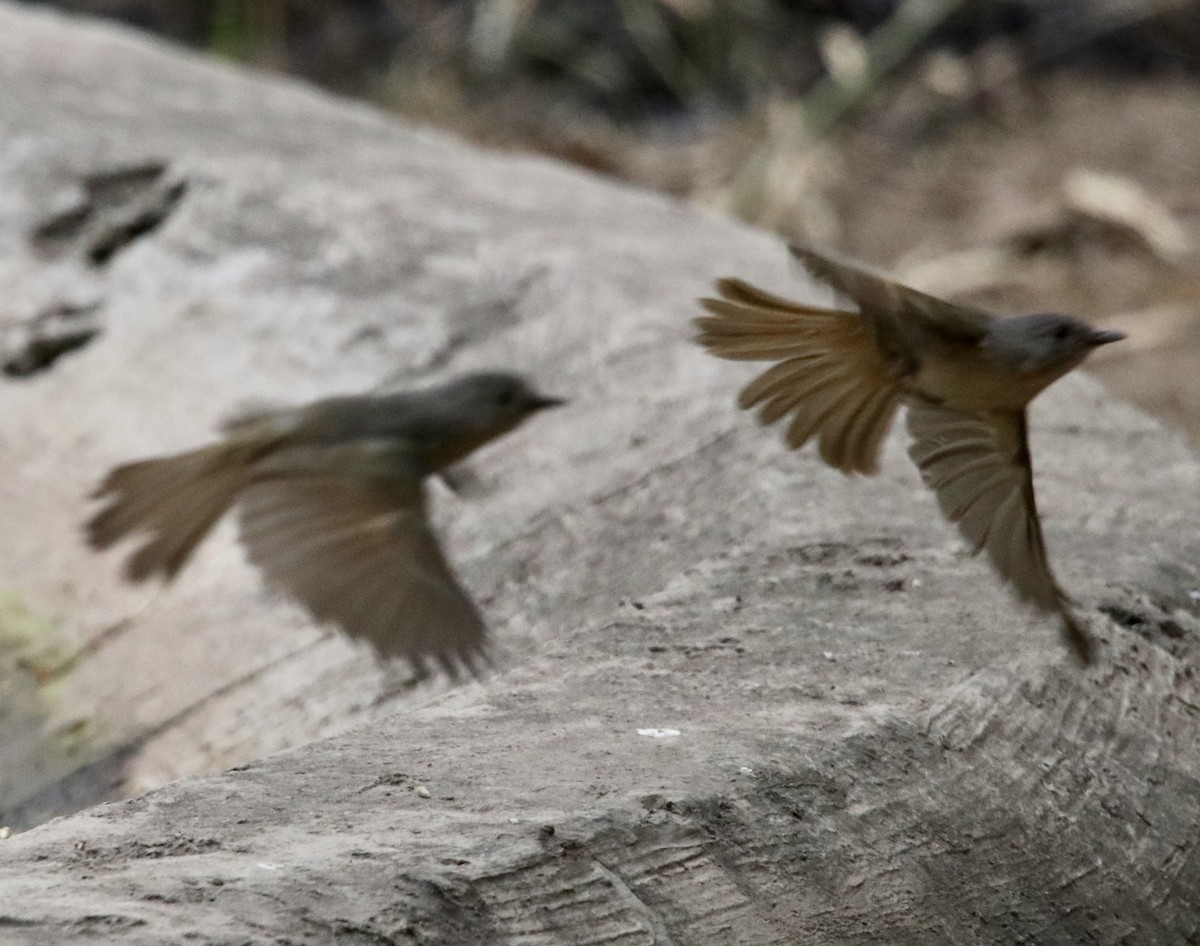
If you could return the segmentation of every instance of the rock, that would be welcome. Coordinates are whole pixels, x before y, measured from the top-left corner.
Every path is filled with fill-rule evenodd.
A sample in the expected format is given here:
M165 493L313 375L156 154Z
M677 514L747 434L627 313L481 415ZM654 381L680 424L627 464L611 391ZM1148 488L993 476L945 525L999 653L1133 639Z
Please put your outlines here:
M688 342L695 298L724 273L803 293L775 240L714 216L531 157L491 154L296 85L232 70L106 26L0 3L0 329L26 339L55 312L86 310L92 336L28 372L0 377L0 571L30 614L51 616L76 653L49 672L54 699L46 731L80 725L89 745L42 771L4 771L1 824L24 828L52 813L156 789L15 834L0 844L0 922L6 942L418 942L431 944L968 942L1182 942L1195 935L1200 869L1187 844L1199 817L1197 641L1184 616L1197 615L1200 463L1180 439L1078 376L1039 399L1031 415L1038 485L1053 561L1105 648L1098 666L1081 673L1064 653L1052 623L1020 610L940 518L895 434L877 480L845 480L807 452L791 454L732 405L748 367L712 360ZM496 673L482 683L399 692L367 656L265 594L225 527L167 590L122 586L115 559L91 555L79 540L90 488L112 463L200 443L221 417L246 400L298 401L332 392L412 385L480 365L517 368L573 401L480 455L481 497L436 496L449 550L502 642Z

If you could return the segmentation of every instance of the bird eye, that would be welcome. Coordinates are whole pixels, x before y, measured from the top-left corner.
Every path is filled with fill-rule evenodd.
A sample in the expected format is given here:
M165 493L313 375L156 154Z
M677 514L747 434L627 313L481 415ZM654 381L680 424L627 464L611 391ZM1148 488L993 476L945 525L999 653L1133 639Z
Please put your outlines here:
M503 388L498 394L496 401L498 406L503 407L507 407L512 405L516 399L516 391L511 388Z
M1052 335L1057 341L1065 341L1072 335L1070 326L1064 324L1057 327Z

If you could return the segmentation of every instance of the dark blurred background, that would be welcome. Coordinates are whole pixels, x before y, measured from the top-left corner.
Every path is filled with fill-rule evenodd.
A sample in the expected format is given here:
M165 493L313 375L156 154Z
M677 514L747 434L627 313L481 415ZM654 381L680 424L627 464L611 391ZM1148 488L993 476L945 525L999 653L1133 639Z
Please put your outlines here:
M933 291L1008 309L1063 309L1132 333L1129 342L1103 350L1093 367L1110 385L1166 420L1200 438L1200 1L1173 0L508 0L61 0L58 8L108 17L221 57L293 75L494 147L540 152L735 214L783 235L855 253Z

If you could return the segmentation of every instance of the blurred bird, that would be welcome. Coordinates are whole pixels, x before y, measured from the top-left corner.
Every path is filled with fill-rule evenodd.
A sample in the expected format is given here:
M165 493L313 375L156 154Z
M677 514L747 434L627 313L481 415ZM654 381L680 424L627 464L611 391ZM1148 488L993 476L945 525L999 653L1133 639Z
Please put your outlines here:
M255 410L227 421L222 441L193 451L126 464L111 471L92 496L108 502L86 525L90 546L102 550L132 533L146 533L145 542L126 560L125 575L134 582L158 575L170 582L205 535L230 506L238 504L241 542L268 580L301 601L318 621L334 621L352 638L366 640L381 657L405 656L422 677L430 657L456 678L461 664L476 672L476 660L486 655L487 631L480 614L448 566L427 519L423 482L430 474L448 475L448 468L479 447L515 428L533 413L564 402L535 392L521 377L502 373L470 374L426 390L377 396L334 397L293 409Z
M767 426L791 414L785 441L795 450L816 436L823 460L845 473L876 474L881 443L900 404L906 404L911 456L948 519L955 522L976 553L985 549L998 574L1023 599L1060 617L1067 642L1084 664L1092 660L1094 643L1070 610L1070 599L1057 582L1048 561L1034 496L1025 407L1045 387L1080 364L1094 348L1123 339L1122 333L1094 329L1079 320L1060 314L1035 314L1004 318L928 295L851 264L793 245L791 251L813 275L854 301L858 311L813 306L783 299L730 277L715 284L722 298L699 300L712 315L695 319L698 343L724 359L777 361L742 390L738 402L744 410L760 405L759 420Z

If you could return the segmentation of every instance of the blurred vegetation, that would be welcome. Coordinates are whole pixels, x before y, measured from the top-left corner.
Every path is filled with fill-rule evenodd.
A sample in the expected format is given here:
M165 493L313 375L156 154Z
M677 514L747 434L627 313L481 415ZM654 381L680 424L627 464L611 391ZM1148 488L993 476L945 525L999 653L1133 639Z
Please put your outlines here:
M59 0L54 6L112 18L244 63L297 75L341 92L362 96L416 119L446 126L477 140L544 151L679 194L707 196L744 217L778 226L778 174L792 174L794 154L870 108L885 110L914 75L921 75L943 122L986 105L1006 84L1069 68L1140 74L1200 74L1200 3L1193 0L841 0ZM715 130L733 131L735 140L699 156L677 152L681 144L712 145ZM676 151L654 168L654 145L675 144ZM624 155L641 142L651 145L645 156Z
M943 120L987 105L1007 83L1064 69L1098 69L1131 73L1200 73L1200 3L1190 0L1063 0L1051 4L1036 0L59 0L58 7L113 18L234 60L300 76L344 93L362 96L417 119L446 126L479 141L539 150L680 194L710 198L740 216L778 226L781 216L776 178L794 173L794 155L868 108L886 108L913 75L922 74ZM735 133L702 156L679 151L682 144L713 145L715 130ZM665 143L676 147L656 163L654 148ZM643 156L624 154L642 141L651 147Z
M60 702L62 685L78 653L70 651L56 621L29 608L16 592L0 589L0 829L22 830L34 821L21 803L97 755L94 728L88 720L76 718L51 724ZM58 813L54 808L43 813L45 817Z
M293 74L491 146L537 151L721 209L792 238L831 244L893 268L931 288L1007 308L1058 308L1121 324L1135 336L1096 368L1127 395L1200 436L1200 120L1200 0L452 0L59 0L58 7L110 17L252 66Z
M49 5L111 18L231 58L292 73L333 88L369 96L408 96L413 84L453 85L464 102L478 106L515 92L532 100L531 112L553 103L593 111L617 121L675 118L713 111L741 111L763 97L797 96L825 77L840 85L876 86L881 77L922 51L942 49L966 56L999 39L1019 45L1025 66L1034 70L1082 65L1138 71L1200 71L1200 5L1192 0L903 0L60 0ZM870 36L870 56L855 46Z

